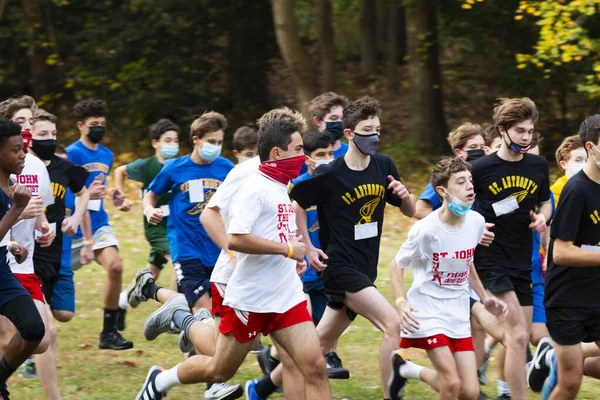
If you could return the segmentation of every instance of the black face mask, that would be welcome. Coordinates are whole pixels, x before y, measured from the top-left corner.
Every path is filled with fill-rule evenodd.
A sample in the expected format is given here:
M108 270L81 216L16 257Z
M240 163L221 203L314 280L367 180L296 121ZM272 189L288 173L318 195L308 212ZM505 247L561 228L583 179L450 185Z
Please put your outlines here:
M57 145L57 141L54 139L41 140L37 140L33 139L31 142L31 148L36 155L42 160L51 160L55 152Z
M326 126L325 130L329 135L332 141L336 141L342 138L343 136L343 129L342 122L337 121L335 122L325 122Z
M470 162L478 159L486 155L483 149L473 149L467 151L467 161Z
M96 144L100 142L103 138L105 134L105 127L103 126L91 126L90 128L89 126L88 138L92 143Z

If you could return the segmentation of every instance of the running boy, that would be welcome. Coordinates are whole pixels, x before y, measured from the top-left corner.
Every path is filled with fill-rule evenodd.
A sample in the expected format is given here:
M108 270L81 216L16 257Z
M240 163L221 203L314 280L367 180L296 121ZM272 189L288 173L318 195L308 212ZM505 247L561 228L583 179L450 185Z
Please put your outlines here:
M384 397L389 398L387 382L391 372L388 355L396 348L399 341L399 318L394 309L374 285L377 274L377 268L384 213L386 203L398 207L403 214L412 217L415 210L414 198L400 180L395 165L389 157L377 152L381 127L379 119L379 103L373 98L366 96L350 103L343 111L344 136L351 142L347 153L329 164L318 168L312 177L294 187L290 195L299 204L296 208L299 232L307 243L307 258L310 266L318 270L323 269L325 265L318 259L323 256L327 265L321 276L329 302L318 327L319 337L323 351L327 352L358 313L371 321L383 334L379 360ZM305 210L316 205L318 212L320 229L319 237L323 252L310 244L306 215L300 208Z
M87 208L90 214L93 238L92 248L96 259L107 271L107 278L103 300L103 328L100 334L99 347L103 349L122 350L133 348L133 343L123 338L117 329L117 321L119 306L119 296L122 284L122 261L118 252L119 242L109 224L108 215L104 208L104 198L106 194L106 179L112 168L114 157L113 153L107 148L100 144L105 135L106 119L108 112L106 104L103 100L88 99L77 103L73 108L73 114L77 121L77 127L80 133L80 139L76 142L67 147L68 159L76 165L81 166L86 169L89 173L86 183L90 196ZM122 206L125 199L123 193L116 190L112 200L116 207ZM82 244L81 233L78 233L73 241L73 246L79 248Z
M0 313L11 321L18 330L9 341L3 357L0 362L0 399L9 400L6 381L23 362L32 354L44 337L45 331L43 322L30 295L11 272L7 258L9 242L9 231L26 207L32 194L25 186L15 185L11 187L10 174L20 175L25 165L25 156L21 128L18 124L4 118L0 118L0 237L3 238L0 243ZM24 249L17 245L19 251ZM22 260L23 255L17 257Z
M550 188L554 195L557 204L558 204L562 190L569 179L583 169L587 160L587 154L579 135L566 137L556 151L555 156L559 167L563 170L565 175L559 178Z
M156 206L160 197L171 191L169 202L170 221L174 234L168 235L171 254L176 253L173 259L173 264L177 274L177 281L186 297L189 306L194 312L201 308L210 309L210 277L219 255L219 249L210 239L199 219L210 199L234 165L228 160L220 156L227 121L222 114L215 112L206 112L192 123L190 130L190 138L194 146L191 154L176 159L165 166L151 183L143 200L144 213L150 225L157 225L165 216L164 210Z
M161 119L150 127L150 137L152 146L156 153L151 157L137 160L131 163L115 168L115 187L119 192L124 192L124 183L127 178L143 183L142 192L142 199L147 192L149 185L162 169L166 161L175 157L179 151L179 143L180 127L167 119ZM155 206L163 210L164 218L156 225L149 224L147 218L143 217L145 236L151 247L147 266L151 271L156 281L164 266L169 260L169 247L167 237L167 223L169 212L169 192L159 198ZM130 203L127 198L120 210L129 211ZM172 282L171 289L176 290L176 282ZM119 308L126 308L122 303Z
M328 92L320 95L311 100L309 109L312 115L312 122L320 132L325 132L329 135L332 142L334 154L334 159L345 155L348 150L348 145L340 140L344 137L344 130L342 124L343 111L348 103L348 99L344 96L332 92Z
M440 161L432 171L431 183L443 203L439 209L414 225L409 232L407 241L403 244L390 266L394 293L401 321L402 339L399 347L406 348L414 347L426 350L435 368L436 372L423 370L415 377L430 383L439 394L438 399L476 399L480 391L476 374L477 366L470 333L469 286L476 292L487 310L497 316L499 323L506 319L507 307L503 302L487 294L473 266L474 253L485 227L485 219L479 214L470 210L474 197L470 165L459 157ZM392 355L394 377L390 382L390 393L393 400L401 398L406 380L402 375L410 368L401 354L397 352ZM412 264L414 280L406 296L404 296L404 270Z
M257 156L258 156L257 146L258 144L258 132L254 129L244 125L236 130L233 136L233 154L237 161L236 166Z
M597 291L600 284L600 194L600 115L596 114L583 121L580 127L580 137L588 156L583 171L576 174L567 182L561 194L555 218L552 225L547 274L545 280L545 301L548 329L555 344L556 363L544 389L544 399L575 399L579 390L584 370L584 358L582 352L582 342L595 342L600 346L600 303ZM560 377L557 382L556 373Z
M547 162L544 158L526 153L530 149L538 116L537 107L529 98L500 99L494 110L494 124L502 138L500 150L473 162L473 182L476 198L474 210L484 216L487 222L495 223L495 239L489 247L477 246L474 262L484 287L508 305L509 314L505 328L504 341L506 352L505 374L513 399L527 399L527 386L525 377L526 349L531 325L533 300L531 270L532 238L530 228L541 234L546 228L546 223L551 217L552 208L549 198L549 175ZM534 212L537 206L540 213Z

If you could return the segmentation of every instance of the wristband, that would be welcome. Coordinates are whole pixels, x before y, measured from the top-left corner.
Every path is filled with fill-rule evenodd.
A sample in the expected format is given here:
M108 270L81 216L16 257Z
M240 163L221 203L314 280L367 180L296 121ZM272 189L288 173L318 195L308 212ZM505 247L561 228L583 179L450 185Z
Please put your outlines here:
M8 247L10 248L14 246L19 246L17 242L15 241L11 241L10 240L9 245Z
M293 246L289 242L287 243L288 247L288 253L286 257L288 258L292 258L293 254Z
M406 301L406 298L404 296L400 296L397 300L396 298L396 304L397 306L400 302L405 301Z
M236 257L236 253L233 251L229 251L228 254L229 259Z
M93 245L93 239L89 239L91 240L84 240L84 244L87 245Z

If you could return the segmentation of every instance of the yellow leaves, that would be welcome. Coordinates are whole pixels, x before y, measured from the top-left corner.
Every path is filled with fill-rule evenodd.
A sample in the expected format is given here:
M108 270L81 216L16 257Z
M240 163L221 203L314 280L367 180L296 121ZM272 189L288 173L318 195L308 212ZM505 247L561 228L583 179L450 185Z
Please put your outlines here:
M72 79L67 79L67 80L64 87L67 89L68 89L72 88L75 84L75 81Z
M527 64L523 63L522 64L518 64L517 67L517 69L522 69L526 68Z
M58 62L59 61L58 54L52 54L48 56L45 61L47 65L52 66L56 65Z
M518 21L523 19L523 15L521 14L517 15L513 18Z
M472 5L467 3L463 3L465 4L462 4L461 8L466 9L471 9L472 7Z

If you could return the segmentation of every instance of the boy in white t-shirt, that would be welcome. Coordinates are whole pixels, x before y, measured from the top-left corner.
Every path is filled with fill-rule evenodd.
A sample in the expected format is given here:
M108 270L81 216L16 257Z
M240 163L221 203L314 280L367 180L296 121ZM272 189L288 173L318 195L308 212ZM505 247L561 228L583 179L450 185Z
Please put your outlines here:
M407 241L403 244L391 265L392 284L401 321L401 348L417 347L426 350L436 370L425 369L409 362L399 351L392 352L393 374L388 383L392 400L402 398L407 377L423 380L439 393L439 399L476 399L479 393L476 361L470 331L469 284L473 288L488 311L495 315L500 322L506 318L507 308L505 303L487 294L473 266L473 256L485 226L485 218L470 209L474 196L470 164L459 158L442 160L433 169L431 180L432 186L443 201L442 207L415 224L409 232ZM411 265L413 269L414 282L404 298L404 269Z

